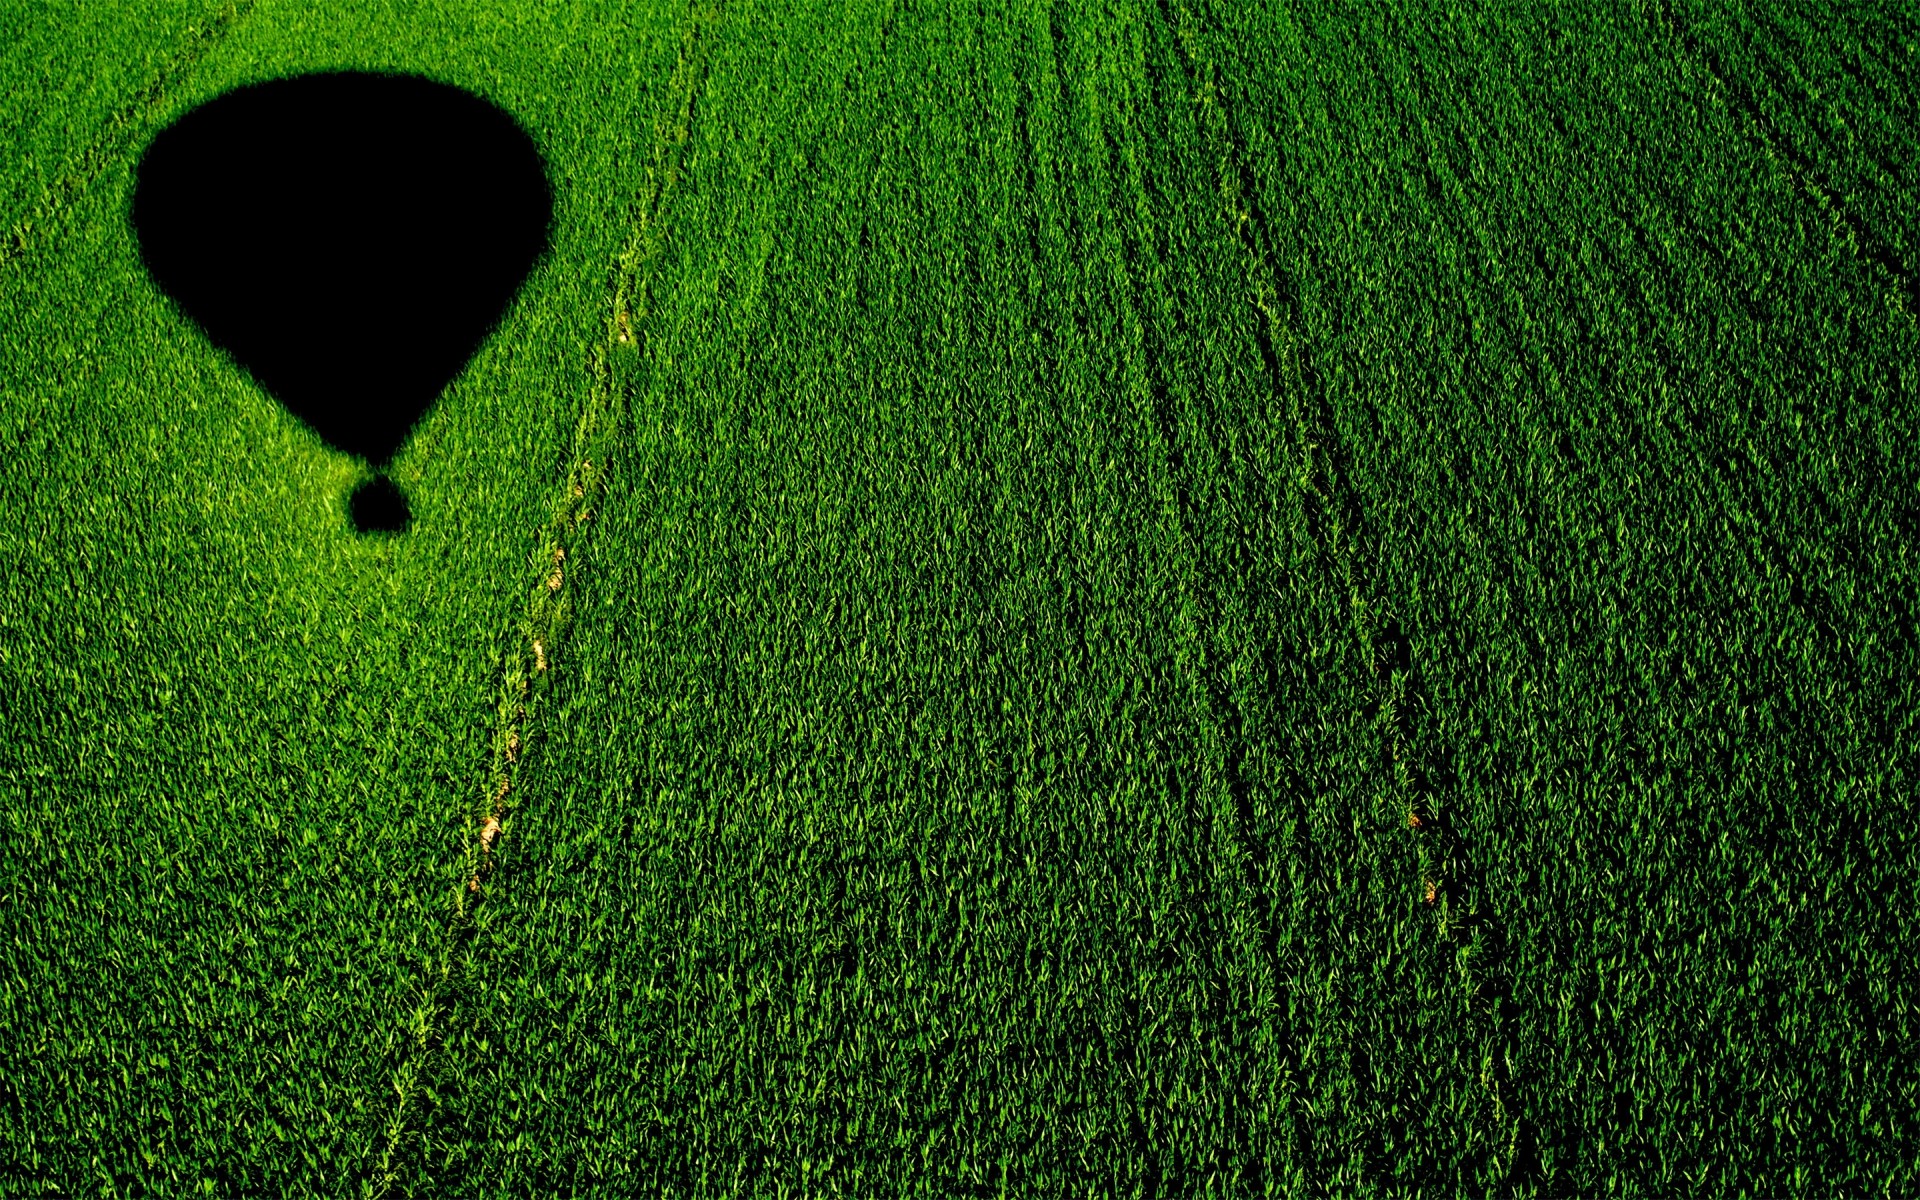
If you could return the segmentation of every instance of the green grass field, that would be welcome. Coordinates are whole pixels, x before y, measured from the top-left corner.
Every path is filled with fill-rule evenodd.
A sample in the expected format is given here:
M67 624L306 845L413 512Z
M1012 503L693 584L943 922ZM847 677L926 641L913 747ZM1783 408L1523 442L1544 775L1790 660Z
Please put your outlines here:
M34 0L0 12L0 867L0 1196L1904 1196L1920 1191L1920 833L1920 642L1920 19L1892 0L1637 0L1606 6L1424 0L875 0L156 2L125 10ZM519 120L545 156L556 200L549 255L392 464L414 513L402 535L354 533L345 498L369 466L332 449L216 348L146 275L126 214L140 150L171 121L242 83L340 68L420 74L483 96Z

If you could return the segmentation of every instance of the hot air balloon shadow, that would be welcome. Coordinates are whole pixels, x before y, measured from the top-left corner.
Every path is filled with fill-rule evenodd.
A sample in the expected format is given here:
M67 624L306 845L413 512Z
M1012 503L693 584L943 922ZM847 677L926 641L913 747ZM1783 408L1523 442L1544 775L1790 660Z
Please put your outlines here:
M553 200L541 155L513 118L487 101L449 85L411 75L329 72L250 84L196 107L156 135L139 159L129 216L145 266L156 283L207 336L282 404L335 448L363 459L373 471L348 502L349 520L362 533L398 533L409 525L409 506L386 470L420 418L494 329L524 279L547 250Z

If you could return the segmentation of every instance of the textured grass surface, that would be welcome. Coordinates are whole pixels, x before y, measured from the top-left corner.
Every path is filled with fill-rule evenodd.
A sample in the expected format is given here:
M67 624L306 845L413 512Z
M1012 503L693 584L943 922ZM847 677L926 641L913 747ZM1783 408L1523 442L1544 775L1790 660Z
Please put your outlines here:
M1894 1048L1912 1027L1913 999L1896 966L1915 935L1907 904L1914 847L1897 804L1912 775L1914 323L1891 279L1752 140L1656 11L1622 13L1588 30L1493 6L1447 18L1404 4L1358 16L1231 26L1235 110L1270 206L1313 197L1293 221L1303 324L1366 528L1368 592L1397 614L1411 703L1402 734L1410 791L1446 819L1429 846L1484 953L1469 971L1500 1007L1476 1017L1503 1119L1518 1119L1513 1157L1471 1163L1482 1179L1581 1193L1614 1189L1900 1192L1916 1077ZM1472 1084L1471 1059L1435 1076ZM1255 45L1294 46L1294 56L1246 53Z
M1920 29L1920 22L1896 4L1832 6L1819 4L1710 6L1680 3L1659 10L1683 46L1687 64L1711 78L1710 91L1737 114L1752 140L1777 167L1788 172L1810 202L1841 223L1857 252L1894 281L1912 311L1920 311L1920 288L1912 274L1920 255L1920 221L1914 201L1920 194Z
M355 465L328 450L219 356L146 280L123 215L138 138L82 191L56 249L5 265L6 431L3 646L8 734L1 874L11 926L0 990L5 1176L13 1187L191 1190L204 1178L220 1193L309 1193L347 1187L381 1147L393 1109L390 1089L455 895L482 786L491 695L516 598L504 581L533 578L534 533L557 492L590 330L601 326L601 266L619 238L602 207L633 186L607 133L645 105L659 54L673 51L647 24L564 10L390 8L354 22L293 6L260 6L154 108L151 127L238 82L322 65L419 71L469 87L515 111L565 175L550 260L395 465L414 498L414 530L389 542L354 537L341 517ZM606 92L554 86L555 62L603 64Z
M1027 10L959 18L876 10L859 22L815 14L731 5L717 22L686 179L666 219L687 237L655 264L644 357L632 364L630 445L617 461L550 726L525 769L422 1148L419 1180L484 1193L618 1180L650 1192L815 1187L942 1193L1090 1181L1100 1190L1270 1171L1266 1144L1283 1130L1275 963L1320 934L1292 902L1268 911L1267 872L1350 908L1372 862L1319 863L1307 825L1343 832L1372 767L1341 613L1315 575L1281 466L1231 462L1220 441L1274 460L1288 432L1236 350L1177 340L1175 319L1246 328L1204 160L1153 164L1136 45L1108 48L1097 14ZM1305 653L1293 663L1216 628L1263 582L1266 635ZM1218 560L1195 507L1247 525L1250 579ZM1246 807L1303 849L1299 863L1249 860ZM1169 234L1145 219L1150 187L1181 208ZM1292 728L1260 686L1281 688L1314 723ZM1214 240L1218 262L1164 246L1197 234ZM796 70L806 62L844 64L843 77Z
M50 49L56 9L31 10L7 71L70 82L71 121L2 110L47 148L6 164L18 184L4 275L0 683L9 720L0 875L13 925L0 984L0 1177L76 1190L669 1195L1876 1194L1912 1191L1915 847L1901 805L1914 783L1916 325L1911 277L1910 21L1894 7L1453 4L1247 5L1181 0L829 5L745 0L603 12L557 6L388 6L356 21L265 0L186 40L175 21ZM355 539L339 511L356 466L328 451L201 342L144 280L121 216L137 133L245 79L334 66L415 70L474 89L520 117L554 166L554 255L399 459L416 522L404 539Z
M0 14L0 78L8 82L0 98L0 144L8 148L0 167L0 217L6 237L0 244L0 263L27 254L48 242L80 196L99 174L124 158L156 108L250 10L251 3L210 3L206 0L164 0L127 13L77 3L28 0Z
M703 99L706 166L668 220L714 239L664 263L632 423L600 544L649 548L584 604L552 739L534 761L448 1057L454 1069L426 1129L422 1173L486 1193L625 1176L641 1189L1220 1192L1358 1187L1502 1191L1899 1189L1913 1074L1897 1058L1913 998L1895 982L1912 850L1891 804L1913 764L1901 663L1910 662L1910 321L1889 278L1765 155L1657 9L1587 33L1517 10L1277 13L1163 8L879 12L864 44L828 48L796 20L784 40L811 61L852 63L848 125L817 146L779 103L813 81L773 57L751 6L729 6Z

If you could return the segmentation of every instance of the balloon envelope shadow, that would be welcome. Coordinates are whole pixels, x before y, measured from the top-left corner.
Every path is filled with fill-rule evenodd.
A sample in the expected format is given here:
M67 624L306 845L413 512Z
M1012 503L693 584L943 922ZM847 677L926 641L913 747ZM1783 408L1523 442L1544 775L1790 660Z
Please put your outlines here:
M251 84L201 104L154 137L138 164L130 215L143 260L154 280L205 333L284 405L334 447L367 460L379 473L355 495L349 511L361 531L405 529L407 502L383 471L424 412L485 340L547 244L553 199L541 157L530 138L506 112L460 89L414 76L335 72Z

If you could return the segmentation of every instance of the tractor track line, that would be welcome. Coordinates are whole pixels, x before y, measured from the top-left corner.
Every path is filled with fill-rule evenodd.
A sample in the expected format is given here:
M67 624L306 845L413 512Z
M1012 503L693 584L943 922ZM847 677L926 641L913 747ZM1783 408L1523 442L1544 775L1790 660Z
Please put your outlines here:
M1309 537L1316 547L1327 582L1345 597L1353 633L1372 671L1374 723L1380 728L1416 844L1422 902L1441 905L1451 892L1485 896L1485 880L1441 796L1458 785L1448 765L1439 761L1411 761L1417 740L1415 713L1429 708L1425 680L1414 660L1411 640L1387 606L1368 595L1358 546L1372 543L1352 470L1324 384L1294 333L1304 325L1297 280L1277 258L1275 230L1262 205L1243 136L1236 129L1213 66L1199 51L1209 36L1184 0L1158 0L1165 18L1175 30L1214 139L1221 147L1221 191L1242 246L1255 309L1257 348L1274 392L1288 398L1296 436ZM1483 907L1443 922L1444 936L1454 942L1481 937L1488 948L1470 1009L1489 1023L1493 1040L1510 1047L1515 1036L1506 959L1511 948L1496 916ZM1502 1053L1481 1078L1491 1097L1496 1121L1510 1128L1504 1172L1515 1182L1527 1181L1535 1172L1529 1127L1514 1114L1514 1093L1527 1085ZM1308 1146L1296 1129L1294 1149L1304 1163ZM1253 839L1251 812L1242 811L1245 838ZM1322 269L1317 249L1307 248L1313 267ZM1379 1148L1369 1146L1370 1162Z
M629 380L615 371L637 358L648 313L648 275L662 245L662 219L683 172L687 145L705 78L711 32L719 21L724 0L695 1L689 8L676 64L667 88L667 112L654 123L649 167L631 210L630 233L609 272L605 340L589 349L590 390L576 425L565 484L533 552L528 602L512 631L502 664L489 763L477 806L467 814L471 834L457 874L464 881L447 906L440 951L418 1004L404 1019L407 1040L390 1082L395 1102L376 1139L380 1153L362 1180L362 1198L376 1200L391 1191L426 1130L416 1119L420 1094L445 1066L448 1017L471 987L478 937L475 912L485 901L499 843L509 828L517 769L537 728L538 699L552 684L572 610L568 580L577 572L589 521L621 442Z
M1217 154L1221 217L1232 228L1243 253L1243 269L1254 309L1253 340L1271 391L1284 399L1302 469L1295 483L1306 493L1303 508L1310 538L1329 583L1348 598L1348 612L1364 642L1367 610L1353 579L1352 536L1359 527L1358 499L1345 484L1347 471L1339 441L1319 433L1330 427L1323 385L1294 337L1301 324L1295 280L1272 252L1273 230L1261 204L1245 146L1233 125L1212 58L1203 52L1208 35L1185 0L1156 0L1159 18L1179 48L1177 54L1199 114L1203 135ZM1285 966L1279 953L1280 928L1269 847L1259 833L1250 784L1241 760L1246 745L1240 712L1215 667L1206 673L1213 707L1227 717L1228 775L1249 893L1261 902L1262 952L1277 988L1284 988ZM1311 1133L1296 1111L1290 1130L1291 1180L1298 1182L1311 1156ZM1291 1085L1302 1069L1298 1035L1290 1030L1280 1038L1283 1073ZM1266 1174L1281 1165L1265 1162L1256 1149L1257 1170L1249 1186L1265 1192L1277 1181ZM1294 787L1295 819L1304 828L1308 819L1303 789ZM1304 403L1315 405L1315 415L1305 412ZM1298 1107L1289 1093L1289 1109Z
M1455 816L1460 783L1452 763L1436 752L1417 753L1418 727L1414 714L1433 710L1426 678L1399 619L1389 615L1374 637L1374 675L1380 690L1373 715L1383 728L1398 790L1405 801L1405 823L1414 833L1424 904L1438 907L1440 936L1463 955L1474 948L1467 1007L1475 1028L1493 1044L1482 1058L1478 1081L1491 1098L1494 1124L1504 1136L1504 1152L1496 1149L1491 1157L1503 1183L1517 1191L1539 1189L1538 1131L1524 1114L1537 1085L1537 1071L1513 1060L1520 1036L1512 993L1514 942L1492 901L1487 870ZM1474 232L1464 218L1470 207L1426 114L1434 108L1427 70L1416 54L1411 64L1410 81L1418 93L1418 104L1397 103L1418 118L1426 187L1437 208L1461 222L1451 232L1464 243ZM1402 44L1413 44L1414 33L1402 30Z

